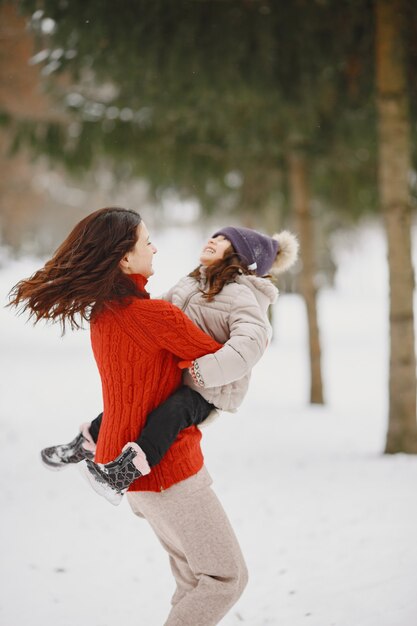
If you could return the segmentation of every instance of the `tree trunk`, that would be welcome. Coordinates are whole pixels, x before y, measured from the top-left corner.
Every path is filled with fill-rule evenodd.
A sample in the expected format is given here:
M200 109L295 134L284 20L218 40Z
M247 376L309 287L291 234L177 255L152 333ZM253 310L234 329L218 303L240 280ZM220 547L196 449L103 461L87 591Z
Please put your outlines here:
M409 174L411 169L410 150L410 127L404 54L404 2L400 0L376 0L376 61L379 150L379 190L388 242L388 254L390 297L390 352L389 375L389 420L385 453L417 453L416 391L416 367L414 335L413 301L414 279L411 252L411 216Z
M300 247L300 256L302 267L299 277L299 287L306 304L308 324L310 368L311 374L310 403L324 404L321 365L321 352L319 332L317 317L317 291L315 283L316 270L315 249L315 240L312 216L311 217L307 165L305 151L301 148L292 148L289 153L288 159L289 169L289 181L290 193L296 231L299 237Z

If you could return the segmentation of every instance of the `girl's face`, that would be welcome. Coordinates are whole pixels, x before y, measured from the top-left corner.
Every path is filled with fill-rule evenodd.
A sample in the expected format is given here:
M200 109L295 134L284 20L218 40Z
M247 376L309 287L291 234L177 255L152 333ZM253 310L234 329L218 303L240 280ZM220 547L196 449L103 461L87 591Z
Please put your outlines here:
M149 233L143 220L137 228L138 237L134 248L126 254L120 262L120 266L123 272L127 274L140 274L146 278L149 278L154 272L152 265L153 256L157 251L156 247L149 241Z
M204 247L201 254L200 259L201 264L205 266L209 266L223 258L226 251L231 245L231 242L222 235L218 235L215 237L210 238Z

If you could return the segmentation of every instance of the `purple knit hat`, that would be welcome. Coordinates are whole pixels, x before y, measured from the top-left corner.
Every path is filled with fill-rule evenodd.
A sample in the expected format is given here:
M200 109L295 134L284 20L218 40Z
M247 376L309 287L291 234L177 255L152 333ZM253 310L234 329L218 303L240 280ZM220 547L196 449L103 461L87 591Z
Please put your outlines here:
M249 270L254 270L258 276L263 276L269 272L276 259L279 248L278 240L251 229L240 227L225 227L214 233L213 237L221 235L230 241L233 247L243 263L246 264Z

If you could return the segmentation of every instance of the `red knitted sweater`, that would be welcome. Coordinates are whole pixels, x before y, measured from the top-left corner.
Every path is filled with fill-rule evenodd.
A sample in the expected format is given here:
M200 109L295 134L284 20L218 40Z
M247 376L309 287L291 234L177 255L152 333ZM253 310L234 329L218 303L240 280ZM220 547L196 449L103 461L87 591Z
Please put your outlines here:
M203 332L175 306L162 300L150 300L148 293L146 299L135 298L128 306L113 304L97 316L90 325L92 347L101 377L103 393L103 416L98 439L95 461L106 464L119 454L126 443L136 439L145 424L147 415L177 389L181 382L182 371L177 367L180 360L192 360L205 354L214 352L222 346ZM151 473L134 481L128 490L135 491L160 491L195 474L203 466L203 457L200 446L201 432L194 426L182 431L159 464L153 468ZM139 275L132 276L140 291L145 292L146 279Z

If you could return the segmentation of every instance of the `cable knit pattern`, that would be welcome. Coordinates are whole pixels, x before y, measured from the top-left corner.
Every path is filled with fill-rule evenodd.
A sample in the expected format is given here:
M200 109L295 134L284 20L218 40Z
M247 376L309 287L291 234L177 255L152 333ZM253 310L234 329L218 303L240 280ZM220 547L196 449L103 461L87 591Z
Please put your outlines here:
M163 300L150 300L147 293L147 299L134 299L127 307L114 303L91 322L90 328L92 345L102 382L104 412L98 440L95 461L99 463L107 463L119 455L125 443L136 439L145 424L147 415L157 406L168 398L181 383L182 372L177 365L180 360L193 360L205 354L214 352L222 346L194 325L177 307ZM154 467L149 475L141 477L131 484L129 491L160 491L195 474L203 466L203 457L200 446L201 432L194 426L182 431L160 463ZM133 279L140 290L144 291L146 280L136 274Z

